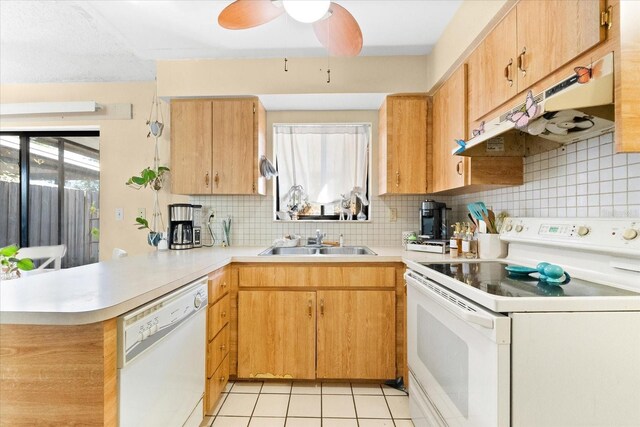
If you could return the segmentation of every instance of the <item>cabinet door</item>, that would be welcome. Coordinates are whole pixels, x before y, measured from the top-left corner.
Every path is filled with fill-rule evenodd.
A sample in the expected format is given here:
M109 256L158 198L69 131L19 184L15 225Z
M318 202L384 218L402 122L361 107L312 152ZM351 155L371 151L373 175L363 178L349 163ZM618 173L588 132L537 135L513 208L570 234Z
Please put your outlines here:
M428 182L427 137L427 122L428 106L426 97L414 96L391 96L387 98L386 149L386 165L382 165L386 171L386 194L425 194Z
M396 377L395 308L395 291L365 291L318 291L318 320L317 343L318 347L317 364L317 377L324 379L388 379Z
M192 100L172 100L171 105L171 187L172 193L181 194L207 194L211 193L212 125L212 106L211 101Z
M441 87L433 98L433 191L436 192L448 190L464 186L467 166L467 158L451 154L456 139L466 139L467 133L467 123L466 116L467 110L466 65L462 64Z
M253 194L257 177L254 177L255 165L257 161L256 145L254 127L254 101L251 97L246 99L219 99L213 100L213 161L212 165L213 181L212 194Z
M517 8L518 78L518 92L522 91L548 75L582 53L604 40L606 31L600 25L600 14L604 6L604 0L523 0L517 3Z
M316 348L315 344L316 320L316 292L276 291L239 291L238 296L238 378L271 378L314 379Z
M474 121L480 118L506 101L517 94L517 85L515 81L517 76L516 55L517 46L516 37L516 9L514 8L487 36L468 58L468 84L469 120Z

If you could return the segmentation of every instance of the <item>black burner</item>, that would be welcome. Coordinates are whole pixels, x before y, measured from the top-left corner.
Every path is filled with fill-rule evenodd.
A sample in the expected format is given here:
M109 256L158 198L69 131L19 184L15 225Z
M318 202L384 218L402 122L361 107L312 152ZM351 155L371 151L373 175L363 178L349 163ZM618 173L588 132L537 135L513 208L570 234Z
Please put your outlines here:
M451 263L419 263L422 265L459 281L463 283L493 295L508 297L564 296L570 297L609 296L620 296L639 295L637 293L580 279L572 278L568 284L560 286L550 285L538 280L535 273L528 276L510 274L505 269L506 263L496 262L453 262Z

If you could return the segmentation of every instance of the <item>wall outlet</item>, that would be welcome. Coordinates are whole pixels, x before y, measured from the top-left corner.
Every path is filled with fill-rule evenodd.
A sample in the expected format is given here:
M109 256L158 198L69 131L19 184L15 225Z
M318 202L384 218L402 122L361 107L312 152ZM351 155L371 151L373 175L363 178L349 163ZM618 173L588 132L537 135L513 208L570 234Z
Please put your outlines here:
M389 208L389 212L390 222L396 222L397 220L397 208Z
M138 208L137 211L137 217L145 218L146 220L146 209L144 208Z
M122 221L124 218L124 213L123 208L116 208L115 211L115 220L118 221Z

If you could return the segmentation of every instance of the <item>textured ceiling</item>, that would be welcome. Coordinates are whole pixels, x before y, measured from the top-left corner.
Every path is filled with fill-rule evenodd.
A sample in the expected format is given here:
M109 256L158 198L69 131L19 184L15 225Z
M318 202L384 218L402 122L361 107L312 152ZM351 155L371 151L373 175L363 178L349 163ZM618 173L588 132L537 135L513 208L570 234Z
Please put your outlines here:
M217 15L231 1L26 1L0 0L0 79L2 83L118 81L153 80L155 76L155 60L171 59L242 58L294 56L324 56L326 52L316 39L311 26L281 17L260 27L239 31L225 30L217 25ZM428 54L463 0L338 0L340 4L348 9L358 21L362 29L364 44L361 55L411 55Z

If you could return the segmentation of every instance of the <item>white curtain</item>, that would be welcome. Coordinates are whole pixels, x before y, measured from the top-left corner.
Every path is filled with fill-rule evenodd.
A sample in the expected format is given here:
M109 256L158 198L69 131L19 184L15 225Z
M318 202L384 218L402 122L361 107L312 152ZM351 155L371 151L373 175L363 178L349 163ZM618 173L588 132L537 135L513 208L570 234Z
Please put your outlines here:
M349 195L356 186L366 190L370 128L369 124L339 124L289 125L275 124L274 129L274 140L279 176L279 195L283 199L292 186L301 185L309 197L311 203L327 204L339 200L342 194ZM281 206L288 202L281 199Z

